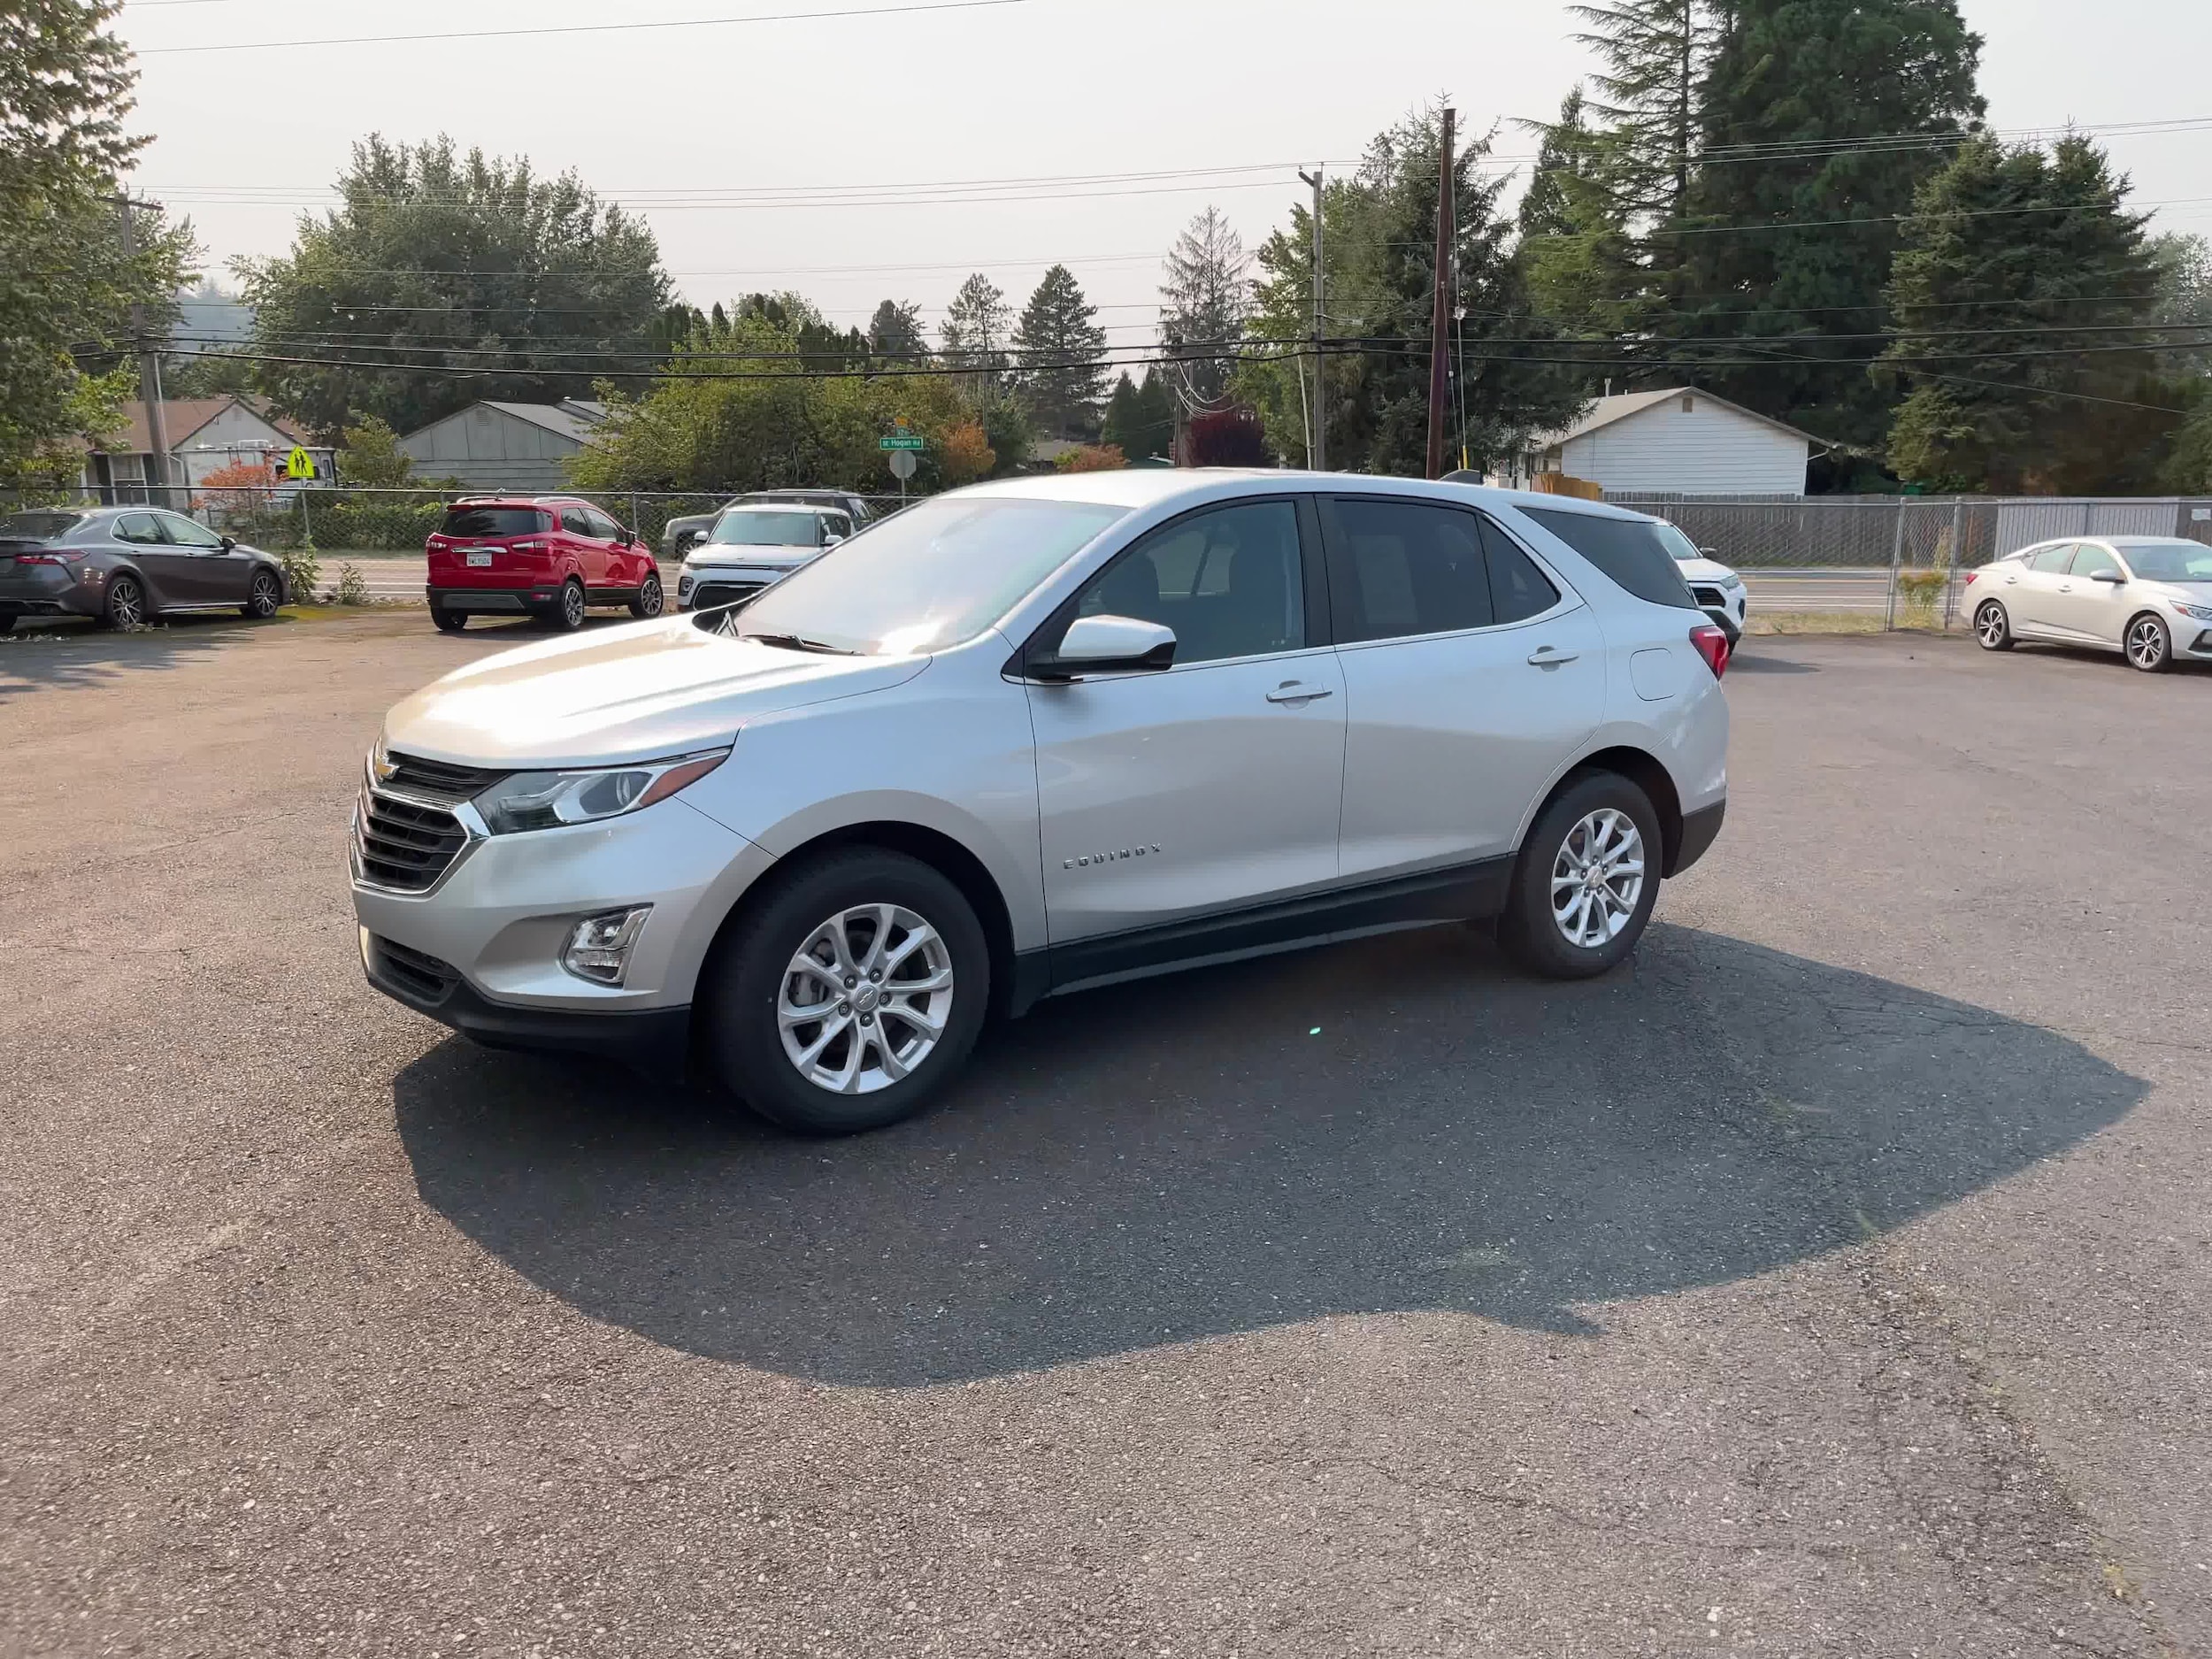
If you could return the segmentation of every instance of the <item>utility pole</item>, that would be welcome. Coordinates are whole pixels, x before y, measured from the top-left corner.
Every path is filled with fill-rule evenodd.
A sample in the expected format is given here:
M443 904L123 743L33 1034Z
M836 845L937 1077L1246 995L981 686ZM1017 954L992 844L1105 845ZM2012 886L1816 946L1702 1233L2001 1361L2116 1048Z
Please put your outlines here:
M1314 471L1326 471L1325 380L1325 360L1322 349L1325 297L1323 239L1324 169L1318 165L1310 175L1301 169L1299 177L1311 188L1313 199L1311 213L1312 316L1313 347L1316 361L1310 463Z
M1448 334L1452 280L1455 184L1453 157L1455 111L1448 106L1442 111L1438 204L1436 220L1426 461L1426 477L1439 479L1444 472L1445 428L1448 403Z
M134 299L130 309L134 347L139 360L141 400L146 414L154 489L150 498L153 504L169 508L168 488L170 471L157 352L150 347L146 334L143 305ZM136 251L133 204L127 195L115 198L119 209L122 249L127 265L134 265Z

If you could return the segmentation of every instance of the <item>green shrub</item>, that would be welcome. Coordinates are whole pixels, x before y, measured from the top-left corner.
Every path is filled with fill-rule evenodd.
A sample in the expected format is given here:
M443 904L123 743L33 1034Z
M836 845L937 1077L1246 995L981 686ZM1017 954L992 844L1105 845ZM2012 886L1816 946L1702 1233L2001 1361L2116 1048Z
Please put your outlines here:
M370 603L369 590L364 574L357 565L349 561L341 564L339 580L334 594L335 603L342 606L363 606Z
M1919 570L1900 570L1895 578L1898 595L1902 603L1904 615L1900 618L1909 626L1931 626L1936 621L1938 610L1952 576L1947 569Z
M310 545L288 547L280 551L280 557L295 603L307 604L314 603L319 595L321 578L319 564L315 549Z

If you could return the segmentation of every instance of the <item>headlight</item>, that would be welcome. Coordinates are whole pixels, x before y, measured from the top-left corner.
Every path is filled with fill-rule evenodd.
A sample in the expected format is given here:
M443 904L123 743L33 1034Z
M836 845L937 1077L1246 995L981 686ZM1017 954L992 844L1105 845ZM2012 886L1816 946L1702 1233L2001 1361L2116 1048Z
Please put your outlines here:
M1723 579L1721 585L1725 591L1740 591L1744 586L1740 577L1732 572Z
M718 767L732 751L726 749L619 767L561 772L533 772L513 774L477 797L474 803L491 833L501 834L593 822L626 814L667 798Z
M2205 621L2212 621L2212 607L2194 605L2177 602L2170 602L2178 611L2192 618Z

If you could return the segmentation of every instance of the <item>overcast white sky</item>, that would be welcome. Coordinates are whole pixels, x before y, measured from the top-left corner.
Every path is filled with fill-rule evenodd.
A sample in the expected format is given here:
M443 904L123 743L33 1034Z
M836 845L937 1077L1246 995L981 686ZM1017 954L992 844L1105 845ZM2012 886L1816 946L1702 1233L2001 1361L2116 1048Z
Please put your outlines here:
M214 271L230 256L281 252L301 209L323 200L354 139L373 130L409 141L439 134L580 174L587 185L644 213L682 292L701 305L751 288L799 288L839 320L859 322L882 296L921 301L933 324L964 272L985 269L1019 303L1051 261L1071 265L1118 343L1148 339L1160 257L1190 214L1213 202L1255 245L1300 195L1295 166L1349 162L1369 136L1416 103L1448 92L1466 130L1548 115L1586 62L1563 5L1543 0L1220 3L1217 0L1025 0L979 9L710 27L259 50L161 52L205 43L720 17L879 5L880 0L387 0L372 8L273 0L132 0L119 27L142 55L138 126L158 135L139 169L138 188L192 216ZM2000 129L2212 117L2212 4L2186 0L1964 0L1968 19L1985 36L1982 85ZM2111 137L2108 145L2162 227L2212 230L2212 127ZM998 199L732 202L747 193L1204 169L1243 169L1148 180L1000 189ZM1506 124L1496 149L1525 154L1532 141Z

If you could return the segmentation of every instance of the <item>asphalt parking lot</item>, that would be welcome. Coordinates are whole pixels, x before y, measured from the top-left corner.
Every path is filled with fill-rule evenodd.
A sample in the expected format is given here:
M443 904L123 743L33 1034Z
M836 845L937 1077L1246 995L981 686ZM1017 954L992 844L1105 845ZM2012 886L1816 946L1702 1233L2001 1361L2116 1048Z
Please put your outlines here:
M418 683L518 634L434 634L419 614L0 641L0 959L7 1155L0 1164L0 1651L30 1654L759 1655L2149 1654L2212 1651L2212 989L2203 933L2212 673L2139 676L2115 659L1896 636L1758 641L1737 664L1731 821L1625 971L1565 989L1522 981L1464 929L1398 936L1064 999L990 1036L949 1108L876 1137L797 1142L614 1071L478 1051L365 988L344 890L346 809L383 709Z

